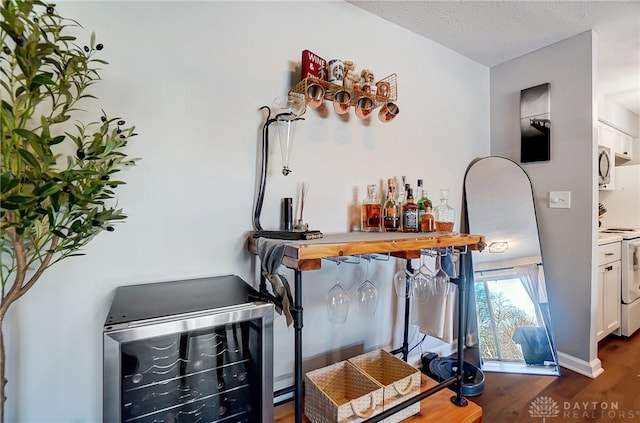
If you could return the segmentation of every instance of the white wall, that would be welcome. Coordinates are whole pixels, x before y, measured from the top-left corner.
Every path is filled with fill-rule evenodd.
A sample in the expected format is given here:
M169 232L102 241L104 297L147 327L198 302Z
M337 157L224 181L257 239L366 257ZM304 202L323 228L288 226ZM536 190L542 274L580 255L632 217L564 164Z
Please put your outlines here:
M291 166L294 172L286 178L280 174L280 152L274 145L262 223L266 228L277 228L280 197L293 196L301 181L311 185L304 217L316 228L328 233L346 230L354 186L362 193L366 184L406 174L411 182L422 176L433 200L439 188L450 187L452 206L460 210L463 174L469 161L489 153L489 72L486 67L343 2L59 2L60 13L78 20L104 44L103 57L110 62L95 93L101 101L87 106L118 114L136 126L140 135L131 142L129 154L143 159L138 166L124 173L128 185L118 188L119 202L130 218L113 233L100 234L86 249L87 256L68 260L48 270L36 286L10 311L5 325L8 359L7 422L97 422L102 420L102 326L116 286L233 273L253 282L256 262L246 249L246 235L251 229L257 147L264 116L257 110L288 90L291 80L297 80L301 51L307 48L329 59L335 57L353 60L359 68L370 67L378 77L397 72L400 116L390 124L360 122L352 115L347 123L330 111L325 117L309 110L297 132ZM351 346L366 349L390 342L395 300L391 286L392 263L371 268L384 299L374 321L351 313L347 325L336 327L327 322L322 299L335 280L335 265L323 262L323 270L304 274L304 356L334 358L328 352ZM276 325L275 377L282 384L291 378L293 333L278 317ZM362 280L363 266L341 269L344 284L353 290ZM574 191L576 205L583 201L577 187L567 186Z
M595 224L596 185L593 179L595 168L594 124L596 120L593 84L595 77L595 34L587 32L491 68L491 154L506 157L519 162L520 146L519 117L520 90L546 82L550 82L551 110L551 159L547 162L521 164L532 181L550 306L559 350L587 364L598 358L590 326L592 309L591 298L591 281L595 273L593 250L596 235ZM571 209L549 209L548 204L548 192L558 190L571 192ZM599 361L592 364L598 368Z

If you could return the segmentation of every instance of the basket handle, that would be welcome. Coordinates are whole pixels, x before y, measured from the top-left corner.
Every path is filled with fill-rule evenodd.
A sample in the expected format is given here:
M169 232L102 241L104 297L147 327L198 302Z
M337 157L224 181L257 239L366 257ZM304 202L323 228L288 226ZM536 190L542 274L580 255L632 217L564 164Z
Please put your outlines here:
M354 402L355 400L350 401L350 404L353 411L358 417L362 419L366 419L368 418L373 414L375 407L373 394L369 394L371 399L369 408L361 412L357 410L356 406Z
M412 381L410 377L405 388L403 389L399 388L398 385L400 381L397 382L393 384L394 389L401 395L405 395L409 393L412 389Z

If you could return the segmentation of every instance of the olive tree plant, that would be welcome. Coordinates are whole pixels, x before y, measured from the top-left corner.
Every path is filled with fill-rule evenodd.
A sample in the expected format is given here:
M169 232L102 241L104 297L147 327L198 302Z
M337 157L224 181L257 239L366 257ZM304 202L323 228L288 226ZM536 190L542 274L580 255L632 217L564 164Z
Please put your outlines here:
M90 88L100 80L99 69L108 62L96 57L104 45L97 43L92 32L86 43L79 43L73 33L82 33L82 28L78 22L60 16L54 6L40 1L2 0L0 31L1 156L0 171L1 291L0 314L0 422L4 422L6 397L5 348L2 327L8 309L31 289L47 268L64 259L81 254L81 249L103 230L114 231L114 223L126 217L115 203L115 189L124 182L116 178L116 173L135 162L123 152L129 139L135 135L134 128L118 117L111 117L104 112L93 113L80 109L97 98L90 93Z

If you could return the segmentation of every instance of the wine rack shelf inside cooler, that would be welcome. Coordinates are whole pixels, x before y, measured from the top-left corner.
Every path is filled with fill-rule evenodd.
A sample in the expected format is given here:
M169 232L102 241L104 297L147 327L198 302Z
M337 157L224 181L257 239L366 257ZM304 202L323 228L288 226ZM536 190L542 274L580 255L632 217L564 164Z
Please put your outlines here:
M256 395L254 386L262 382L254 377L256 373L250 351L258 351L257 339L241 324L230 324L213 332L185 333L129 343L122 346L123 418L124 422L185 422L242 421L251 415L251 408L246 399ZM248 340L244 346L237 340Z

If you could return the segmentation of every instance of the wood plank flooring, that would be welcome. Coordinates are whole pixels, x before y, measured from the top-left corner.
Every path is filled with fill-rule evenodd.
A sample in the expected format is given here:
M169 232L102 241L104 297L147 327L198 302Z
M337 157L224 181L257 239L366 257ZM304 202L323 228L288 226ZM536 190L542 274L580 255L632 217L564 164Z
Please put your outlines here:
M591 379L561 367L561 377L502 374L498 373L486 373L485 389L482 395L469 398L483 408L483 422L488 423L540 422L551 423L588 421L593 422L640 422L640 330L629 338L610 336L600 342L598 355L601 360L604 371L597 379ZM540 405L537 417L531 413L531 405L534 400ZM540 404L542 396L553 400L545 404ZM553 402L557 405L558 414L554 413ZM543 421L543 413L547 417Z

